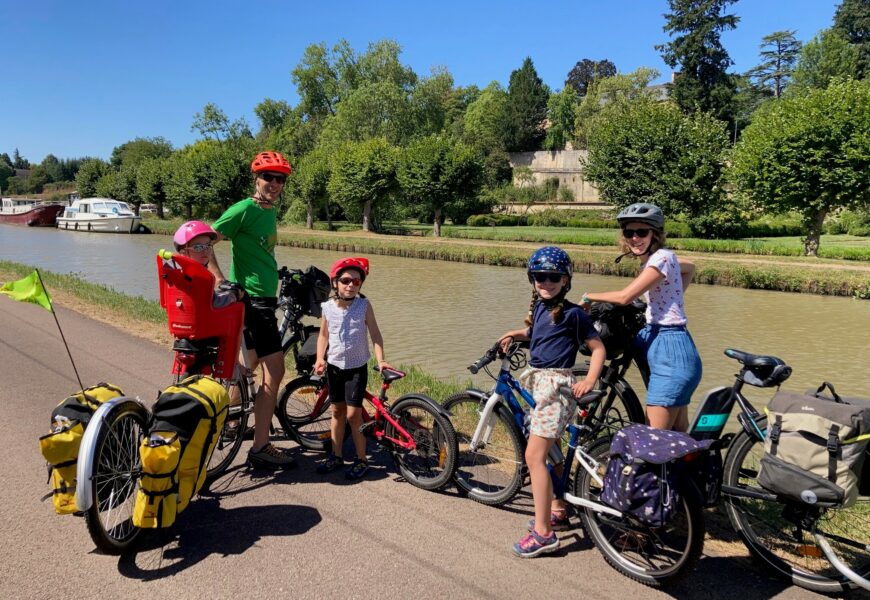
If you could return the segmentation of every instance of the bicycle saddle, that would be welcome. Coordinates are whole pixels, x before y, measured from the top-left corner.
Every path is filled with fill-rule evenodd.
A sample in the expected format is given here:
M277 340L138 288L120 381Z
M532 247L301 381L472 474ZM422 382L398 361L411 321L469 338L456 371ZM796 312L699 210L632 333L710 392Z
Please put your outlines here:
M403 377L407 374L406 373L393 369L386 368L381 370L381 374L384 381L387 383L394 381Z
M758 387L769 387L780 384L790 377L793 369L778 357L763 355L757 355L729 348L724 351L725 355L741 362L744 366L743 380L748 384Z
M606 395L606 391L602 390L593 390L576 399L578 408L581 408L587 405L597 402ZM567 386L561 386L559 389L560 393L569 397L573 396L573 390Z

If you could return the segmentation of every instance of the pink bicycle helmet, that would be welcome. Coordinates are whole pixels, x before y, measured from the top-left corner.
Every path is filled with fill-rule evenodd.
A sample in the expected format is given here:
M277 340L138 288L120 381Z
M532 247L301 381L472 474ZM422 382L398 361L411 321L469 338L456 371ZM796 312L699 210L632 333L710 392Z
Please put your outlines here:
M183 223L175 233L173 239L175 246L177 252L185 246L193 239L201 235L207 235L213 240L217 239L218 235L209 225L201 221L195 220Z

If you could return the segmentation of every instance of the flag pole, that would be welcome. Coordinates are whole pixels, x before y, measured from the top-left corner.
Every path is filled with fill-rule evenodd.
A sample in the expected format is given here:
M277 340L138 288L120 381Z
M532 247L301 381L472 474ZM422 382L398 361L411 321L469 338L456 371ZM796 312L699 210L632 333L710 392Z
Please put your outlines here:
M84 388L66 340L60 325L48 292L42 280L38 269L35 270L41 286L45 293L49 301L49 305L51 308L51 312L57 325L59 331L70 360L80 388L83 390Z

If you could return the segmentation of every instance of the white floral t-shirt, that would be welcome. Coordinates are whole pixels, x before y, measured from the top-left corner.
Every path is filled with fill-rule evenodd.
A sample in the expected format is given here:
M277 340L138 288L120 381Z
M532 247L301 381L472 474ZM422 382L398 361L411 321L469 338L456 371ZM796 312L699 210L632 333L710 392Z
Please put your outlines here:
M679 263L674 252L666 249L660 249L652 254L642 268L652 267L659 271L664 277L644 294L647 303L646 318L647 323L661 325L685 325L687 321L684 306L683 289Z

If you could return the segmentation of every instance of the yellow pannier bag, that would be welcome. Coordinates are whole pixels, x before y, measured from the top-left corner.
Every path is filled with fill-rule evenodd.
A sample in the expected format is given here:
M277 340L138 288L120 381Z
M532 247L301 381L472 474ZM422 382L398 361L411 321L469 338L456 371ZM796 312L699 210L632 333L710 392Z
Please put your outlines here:
M178 487L175 476L177 472L181 453L181 444L178 434L173 432L152 432L149 436L143 437L139 451L143 473L134 508L133 519L134 525L141 528L150 528L167 527L175 521L178 503Z
M133 524L141 528L169 527L174 523L176 515L187 507L191 499L201 488L205 481L208 462L226 418L230 398L223 385L210 377L198 375L188 378L176 385L168 387L162 392L153 408L148 430L149 434L139 447L143 473L134 509Z
M68 514L77 512L75 497L77 462L81 441L85 430L93 414L100 405L109 400L123 395L123 391L114 385L103 383L80 391L64 400L52 411L50 432L39 438L40 449L49 466L49 480L52 486L52 496L55 509L58 514Z

